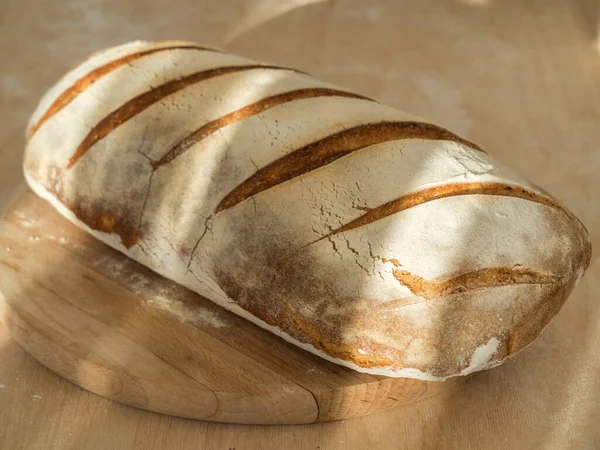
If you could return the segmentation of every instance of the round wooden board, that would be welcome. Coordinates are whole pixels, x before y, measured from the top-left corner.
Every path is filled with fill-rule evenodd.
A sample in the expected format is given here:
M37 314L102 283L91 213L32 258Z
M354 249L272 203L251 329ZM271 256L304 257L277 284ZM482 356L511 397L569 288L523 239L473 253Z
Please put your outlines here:
M410 403L448 388L462 380L457 378L441 383L367 375L330 363L295 346L214 304L208 300L162 277L91 237L60 216L48 204L27 190L0 221L0 289L5 298L5 321L16 341L45 366L83 388L116 401L144 409L177 416L212 421L253 424L295 424L335 420L364 415Z

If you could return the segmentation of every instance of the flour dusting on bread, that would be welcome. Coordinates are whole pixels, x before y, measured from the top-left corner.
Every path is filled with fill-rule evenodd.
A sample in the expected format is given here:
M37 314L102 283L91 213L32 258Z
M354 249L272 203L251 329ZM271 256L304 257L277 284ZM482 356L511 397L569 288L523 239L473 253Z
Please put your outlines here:
M342 87L314 79L303 71L257 62L187 41L137 42L99 52L68 73L44 97L30 120L24 167L29 186L68 219L123 254L304 349L343 366L371 374L437 380L494 367L530 344L558 311L591 262L589 234L577 218L548 193L493 158L473 142L431 122L397 110ZM159 293L150 303L184 322L220 326L218 315L195 310L180 299ZM141 288L130 279L131 290Z

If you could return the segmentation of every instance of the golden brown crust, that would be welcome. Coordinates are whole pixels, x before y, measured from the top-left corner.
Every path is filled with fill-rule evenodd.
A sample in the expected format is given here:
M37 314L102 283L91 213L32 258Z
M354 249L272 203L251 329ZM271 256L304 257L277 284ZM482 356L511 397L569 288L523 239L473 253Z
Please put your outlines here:
M513 355L516 351L518 344L519 331L512 331L509 336L508 340L507 341L507 352L508 356L509 356Z
M316 320L308 320L300 315L297 310L284 302L274 302L268 289L257 288L253 293L257 301L248 302L244 300L247 294L239 288L238 284L229 273L222 272L217 274L220 286L228 295L233 300L253 315L269 325L277 327L301 343L307 343L335 358L350 361L362 367L369 368L393 366L397 362L385 356L372 353L368 355L360 353L356 345L350 345L344 342L339 331L344 328L335 323L339 318L335 319L329 323L323 323ZM376 303L372 301L372 306L375 307ZM362 347L368 347L367 343ZM301 302L301 298L296 299Z
M217 50L205 47L190 44L188 45L179 45L159 48L155 48L127 55L110 62L99 67L77 80L72 86L60 94L43 115L31 128L29 132L30 139L44 123L74 100L80 94L91 85L104 76L118 68L150 54L166 51L180 49L189 49L209 51L217 51Z
M77 200L69 200L62 190L62 169L55 167L48 167L50 183L45 185L46 189L59 201L67 208L83 223L93 230L118 235L126 248L130 248L138 242L140 236L138 227L134 224L134 220L126 204L121 206L112 204L99 200L92 200L81 198L77 198Z
M358 126L335 133L301 148L279 159L259 170L250 178L245 181L228 194L219 204L216 209L216 214L230 208L250 197L296 177L317 169L353 152L369 146L395 140L410 139L446 140L460 143L476 150L484 152L478 146L436 125L418 122L382 122Z
M397 362L387 357L371 353L360 353L356 345L349 345L341 342L341 340L333 338L321 330L326 328L313 321L306 320L298 314L290 311L288 315L290 323L293 324L293 336L302 342L306 342L310 343L316 348L335 358L352 362L363 368L387 367L392 366Z

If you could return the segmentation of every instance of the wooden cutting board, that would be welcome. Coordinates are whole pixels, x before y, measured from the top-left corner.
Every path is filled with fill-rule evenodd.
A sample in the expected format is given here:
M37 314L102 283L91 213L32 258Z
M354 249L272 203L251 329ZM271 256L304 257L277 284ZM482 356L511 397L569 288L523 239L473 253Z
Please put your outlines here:
M300 349L155 273L91 237L61 217L48 204L27 190L0 220L0 290L4 296L4 319L15 340L35 358L53 371L85 389L125 404L152 411L183 417L212 421L255 424L297 424L350 418L405 405L455 385L460 378L441 383L367 375L333 364Z

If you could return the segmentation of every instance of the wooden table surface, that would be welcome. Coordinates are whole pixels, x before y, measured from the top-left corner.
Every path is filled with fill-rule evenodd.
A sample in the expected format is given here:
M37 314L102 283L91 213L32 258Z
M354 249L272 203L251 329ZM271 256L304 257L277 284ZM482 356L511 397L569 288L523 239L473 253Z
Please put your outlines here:
M25 123L43 92L72 65L92 51L132 39L185 39L214 44L250 57L299 68L392 105L432 119L475 142L557 196L588 226L597 253L600 246L600 77L599 1L593 0L220 0L129 0L0 0L0 212L23 187L20 168ZM499 368L475 376L450 392L403 408L357 419L306 426L238 426L179 419L125 407L87 392L58 377L29 357L11 338L0 323L0 449L294 449L503 448L600 449L600 258L594 256L588 273L553 322L533 345Z

